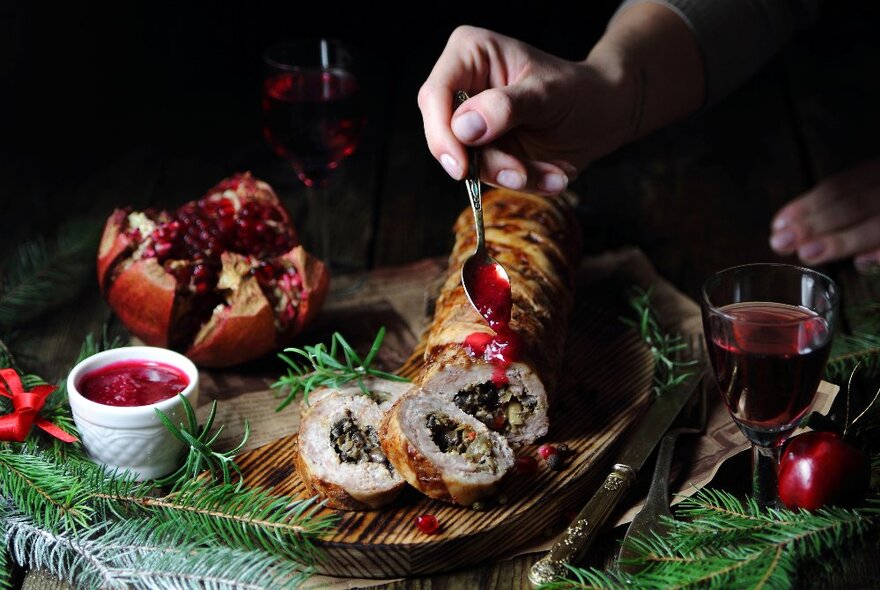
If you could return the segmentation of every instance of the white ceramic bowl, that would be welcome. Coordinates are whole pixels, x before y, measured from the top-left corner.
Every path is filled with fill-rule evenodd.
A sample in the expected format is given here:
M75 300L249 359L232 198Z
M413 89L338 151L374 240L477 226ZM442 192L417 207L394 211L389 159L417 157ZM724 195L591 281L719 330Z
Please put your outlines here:
M155 410L159 409L169 417L174 425L186 421L178 395L153 404L139 406L112 406L98 403L85 398L79 391L78 386L86 374L113 363L139 360L160 362L174 367L185 373L189 383L182 393L194 408L197 404L199 384L198 370L188 358L176 352L160 347L134 346L108 350L96 354L78 363L69 374L67 381L69 400L74 420L86 450L93 459L110 470L118 469L120 473L128 469L139 480L159 478L172 472L178 467L183 444L170 433L157 416Z

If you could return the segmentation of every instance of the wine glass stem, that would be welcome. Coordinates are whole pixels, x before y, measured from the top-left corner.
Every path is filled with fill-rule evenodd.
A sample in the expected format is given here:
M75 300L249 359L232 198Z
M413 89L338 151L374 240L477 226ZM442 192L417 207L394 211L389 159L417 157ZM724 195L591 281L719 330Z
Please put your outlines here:
M332 230L331 226L332 220L332 213L327 202L327 190L323 187L310 186L306 189L309 209L309 215L314 237L314 254L331 267L331 258L330 254L332 247L331 238Z
M753 497L762 508L777 508L778 502L777 475L781 449L779 446L764 446L753 444L752 449L753 479Z

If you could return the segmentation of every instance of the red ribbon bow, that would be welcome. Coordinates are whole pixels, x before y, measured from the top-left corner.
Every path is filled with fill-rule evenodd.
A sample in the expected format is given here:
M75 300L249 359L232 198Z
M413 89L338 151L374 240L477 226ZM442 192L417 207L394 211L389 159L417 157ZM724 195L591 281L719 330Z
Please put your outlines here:
M0 417L0 440L23 442L34 424L49 434L66 443L78 442L78 438L69 434L57 426L38 416L44 405L46 399L57 387L50 385L36 385L32 391L25 391L18 374L14 369L0 369L0 376L6 384L0 383L0 395L10 398L15 410L10 414Z

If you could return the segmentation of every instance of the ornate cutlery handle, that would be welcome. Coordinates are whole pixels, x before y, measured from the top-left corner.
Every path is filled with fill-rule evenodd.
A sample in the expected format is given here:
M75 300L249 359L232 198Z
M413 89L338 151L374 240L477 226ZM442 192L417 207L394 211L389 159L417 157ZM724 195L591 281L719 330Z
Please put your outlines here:
M548 583L559 577L564 577L567 571L565 564L575 564L583 560L607 520L634 481L636 473L632 467L622 464L615 464L599 489L579 513L573 522L545 556L533 565L529 573L529 579L535 585Z

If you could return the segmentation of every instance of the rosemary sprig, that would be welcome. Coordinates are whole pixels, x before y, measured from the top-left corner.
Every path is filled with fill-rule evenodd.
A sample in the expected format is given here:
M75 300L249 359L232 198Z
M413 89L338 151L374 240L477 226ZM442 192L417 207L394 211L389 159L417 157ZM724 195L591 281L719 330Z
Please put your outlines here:
M211 431L216 415L217 401L213 399L208 417L200 428L194 409L191 404L183 395L179 395L187 423L175 425L168 416L160 410L155 410L158 417L173 436L182 442L188 450L184 463L173 473L163 478L155 480L156 485L177 488L181 483L194 479L207 470L213 480L222 479L223 483L228 484L232 482L232 474L236 472L241 479L241 471L234 459L246 443L250 435L250 425L245 421L243 438L235 448L224 452L214 450L212 446L225 428L221 425L212 435ZM239 478L239 484L244 483Z
M653 287L646 290L635 288L629 300L629 305L635 312L636 318L621 317L621 321L637 330L641 338L649 348L655 364L653 392L658 397L688 379L693 374L685 369L697 363L693 360L682 360L679 355L687 346L683 336L666 332L659 323L651 303Z
M338 331L333 333L329 351L323 343L301 348L287 348L284 352L291 352L305 359L305 363L301 364L281 352L278 357L288 365L288 373L273 384L272 388L287 390L287 395L275 411L280 411L296 399L300 393L307 404L310 392L320 387L337 388L355 380L364 395L371 395L364 381L365 377L370 376L395 381L406 382L406 378L371 367L384 338L386 331L384 326L379 329L367 355L362 359ZM338 358L341 350L343 358Z

